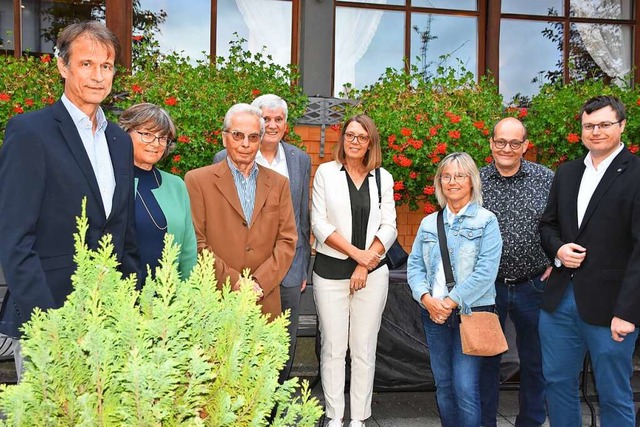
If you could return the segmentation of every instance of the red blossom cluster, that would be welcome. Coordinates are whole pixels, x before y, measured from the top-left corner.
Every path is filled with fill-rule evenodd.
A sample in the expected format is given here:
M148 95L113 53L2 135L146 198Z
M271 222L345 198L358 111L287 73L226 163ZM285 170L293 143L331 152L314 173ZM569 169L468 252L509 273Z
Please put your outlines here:
M144 36L142 35L135 35L131 37L134 42L141 42L144 38Z
M255 97L259 96L261 93L262 92L258 89L253 89L252 91L252 95Z
M492 163L494 160L492 156L488 156L486 157L485 158L485 162L488 164Z
M393 162L402 167L410 167L412 163L412 160L406 157L405 155L401 154L395 154L393 157Z
M33 106L34 104L34 100L31 98L26 98L24 102L25 105L29 107Z
M425 186L423 190L423 193L426 195L431 195L435 194L435 187L433 186Z
M177 139L178 142L181 143L190 143L191 141L191 140L188 136L184 135L180 135Z
M52 97L43 97L42 100L43 103L48 104L53 104L55 101L56 100Z
M432 137L437 135L438 131L442 126L440 124L430 128L429 131L429 135Z
M422 121L426 121L428 120L428 116L426 114L422 114L418 113L417 115L416 113L415 119L417 122Z
M458 123L461 121L461 117L450 112L445 112L445 116L448 117L451 123Z
M461 136L461 132L458 130L453 130L448 132L449 137L453 139L459 139Z
M410 137L407 141L407 143L413 147L414 149L418 150L423 146L423 142L424 141L411 138Z
M395 181L393 186L393 190L396 191L400 191L405 189L404 182L402 181Z
M408 137L412 135L412 130L409 128L403 127L401 130L401 134L404 136Z
M628 149L631 153L636 154L638 151L640 147L639 145L635 144L631 144L628 148Z
M13 108L13 110L16 114L20 114L24 113L24 109L22 108L20 104L16 104Z
M446 154L447 148L447 144L445 143L438 143L436 147L435 152L442 155Z
M180 162L181 158L182 157L178 154L177 154L173 156L172 160L175 164L176 163Z
M567 136L567 141L571 144L578 143L580 140L580 136L574 133L569 133Z
M418 175L419 174L415 171L411 171L409 174L409 177L412 179L417 179Z
M180 175L181 174L181 170L174 166L172 167L171 168L171 173L176 175Z
M168 106L173 106L177 105L178 101L175 97L171 96L172 97L169 97L164 100L164 104Z
M341 125L339 124L334 124L330 126L330 129L335 132L338 132L338 134L341 130Z
M141 86L137 84L133 84L131 87L131 91L134 93L142 93L143 91L142 87Z
M401 200L402 199L402 195L399 193L394 193L393 196L394 201L396 201L396 202Z
M49 54L45 54L40 57L40 61L43 63L50 63L51 61L51 56Z
M0 101L3 102L8 102L11 98L11 96L7 93L0 93Z
M425 215L428 215L436 211L437 210L435 206L431 203L430 202L426 202L424 206L423 211Z

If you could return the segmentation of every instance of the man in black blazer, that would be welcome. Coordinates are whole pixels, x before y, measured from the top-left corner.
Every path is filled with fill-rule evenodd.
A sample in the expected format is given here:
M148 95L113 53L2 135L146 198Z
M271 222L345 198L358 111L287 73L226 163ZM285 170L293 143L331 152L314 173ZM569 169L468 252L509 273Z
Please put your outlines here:
M550 424L554 426L581 426L582 422L578 389L580 372L586 351L590 352L599 397L602 426L635 427L633 396L630 381L633 372L632 357L640 323L640 159L628 151L620 140L626 124L624 106L616 97L600 96L587 101L581 110L582 141L589 151L587 155L561 166L556 173L550 192L548 203L540 225L542 245L555 266L544 291L539 327Z
M130 137L116 125L107 121L100 105L111 90L119 44L115 35L102 24L94 21L69 25L60 35L57 44L59 55L57 65L64 82L64 96L52 106L30 113L16 116L8 122L0 155L0 261L7 280L8 290L0 314L0 333L20 339L22 323L28 322L36 306L44 310L61 307L72 290L71 277L75 269L73 234L76 230L76 217L80 215L82 198L86 197L89 226L86 243L95 249L100 238L107 233L111 234L121 271L126 274L139 271L137 249L135 244L132 147ZM15 360L20 365L20 351Z

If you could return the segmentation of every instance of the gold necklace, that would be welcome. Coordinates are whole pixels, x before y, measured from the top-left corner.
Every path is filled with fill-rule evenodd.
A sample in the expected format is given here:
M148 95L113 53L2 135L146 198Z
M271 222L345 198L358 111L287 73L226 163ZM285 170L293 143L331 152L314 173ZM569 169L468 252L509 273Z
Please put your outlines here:
M147 205L139 191L136 188L136 193L137 195L140 199L145 209L153 223L156 227L157 228L162 231L166 230L168 226L168 224L163 227L159 226L155 219L151 213ZM160 186L158 178L155 171L155 168L152 168L152 172L154 176L156 182L158 186L157 189Z

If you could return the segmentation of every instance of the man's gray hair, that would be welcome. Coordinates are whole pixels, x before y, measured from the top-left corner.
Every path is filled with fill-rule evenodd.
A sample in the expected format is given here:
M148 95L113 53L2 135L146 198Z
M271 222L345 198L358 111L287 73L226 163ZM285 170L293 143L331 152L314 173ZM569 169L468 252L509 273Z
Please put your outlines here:
M223 131L228 131L232 117L238 114L248 114L256 116L259 120L260 128L260 136L264 135L265 131L265 120L262 118L260 109L254 106L244 103L239 103L232 106L226 113L224 119L223 127Z
M274 110L278 108L282 109L284 116L286 122L288 118L288 107L286 102L280 97L274 94L266 94L258 97L250 104L260 109L265 108L269 110Z
M119 40L115 34L103 24L97 21L85 21L71 24L63 30L57 40L57 47L58 56L66 67L69 63L71 52L71 46L74 41L81 36L85 35L113 52L115 56L115 62L119 59L121 48Z

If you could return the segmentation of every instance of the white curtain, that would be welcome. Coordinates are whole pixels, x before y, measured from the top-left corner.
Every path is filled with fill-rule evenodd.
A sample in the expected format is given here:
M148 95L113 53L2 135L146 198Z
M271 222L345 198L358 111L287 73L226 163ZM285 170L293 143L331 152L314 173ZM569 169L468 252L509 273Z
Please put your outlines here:
M285 66L291 62L292 2L273 0L236 0L237 6L249 30L248 45L249 50L254 53L260 52L271 55L275 63Z
M339 92L344 92L344 84L349 83L356 86L356 64L367 51L379 25L383 12L378 10L337 7L336 11L335 34L335 60L334 83L334 96L338 96ZM386 4L386 0L369 0L369 3Z
M576 23L576 27L584 43L585 47L598 66L609 76L613 78L617 84L622 84L626 75L631 71L630 39L631 31L625 31L621 25ZM620 19L622 15L623 0L572 0L572 5L577 17Z

